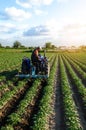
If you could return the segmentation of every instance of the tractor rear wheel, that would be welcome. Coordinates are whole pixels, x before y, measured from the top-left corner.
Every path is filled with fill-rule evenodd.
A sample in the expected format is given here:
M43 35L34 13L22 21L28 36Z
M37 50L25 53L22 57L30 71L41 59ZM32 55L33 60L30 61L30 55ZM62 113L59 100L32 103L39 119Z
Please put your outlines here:
M45 68L45 75L49 75L50 68L48 63L46 63Z

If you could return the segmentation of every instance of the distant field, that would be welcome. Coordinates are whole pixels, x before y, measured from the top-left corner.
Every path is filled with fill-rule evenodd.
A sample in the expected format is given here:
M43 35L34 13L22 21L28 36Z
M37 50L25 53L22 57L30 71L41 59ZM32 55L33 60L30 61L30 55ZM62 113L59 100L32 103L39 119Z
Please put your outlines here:
M70 53L66 52L54 53L45 53L48 58L50 66L50 75L46 82L40 79L32 80L23 79L23 80L16 79L15 76L21 69L22 58L25 56L30 58L31 57L31 53L24 50L8 49L10 50L0 49L0 129L3 130L52 130L86 130L86 53L84 52L76 52Z

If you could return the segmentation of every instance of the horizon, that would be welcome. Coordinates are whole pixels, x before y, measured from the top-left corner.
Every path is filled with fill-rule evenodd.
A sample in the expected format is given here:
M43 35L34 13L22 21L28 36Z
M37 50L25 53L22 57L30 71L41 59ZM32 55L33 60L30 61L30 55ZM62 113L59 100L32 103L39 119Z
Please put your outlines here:
M24 0L26 1L20 0L13 0L15 1L9 0L8 1L2 0L4 1L0 1L1 8L0 9L0 42L2 45L3 46L12 46L15 41L17 40L20 42L25 46L42 46L47 42L52 42L54 45L59 46L66 46L64 45L71 46L77 46L86 45L86 19L86 1L84 0L58 0Z

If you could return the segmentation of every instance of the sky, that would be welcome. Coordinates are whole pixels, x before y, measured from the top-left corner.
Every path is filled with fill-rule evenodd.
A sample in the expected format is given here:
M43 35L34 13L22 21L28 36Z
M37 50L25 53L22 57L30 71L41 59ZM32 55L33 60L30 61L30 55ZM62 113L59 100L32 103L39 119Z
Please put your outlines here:
M16 40L22 43L22 45L29 46L44 46L46 42L50 42L55 45L58 46L75 46L86 45L86 0L0 0L0 43L4 46L12 46L13 44Z

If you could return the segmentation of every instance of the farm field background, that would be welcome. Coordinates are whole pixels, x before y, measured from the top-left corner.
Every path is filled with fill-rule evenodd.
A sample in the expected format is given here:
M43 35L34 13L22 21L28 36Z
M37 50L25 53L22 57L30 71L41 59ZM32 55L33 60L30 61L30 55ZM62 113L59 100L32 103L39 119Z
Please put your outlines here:
M49 53L45 53L48 58L50 66L50 75L47 81L39 79L33 80L29 80L25 79L21 80L15 78L16 73L21 70L21 66L22 58L25 56L30 58L31 54L31 53L19 50L18 51L9 49L11 50L5 51L7 50L0 50L0 129L3 130L86 130L86 76L86 52L65 52Z

